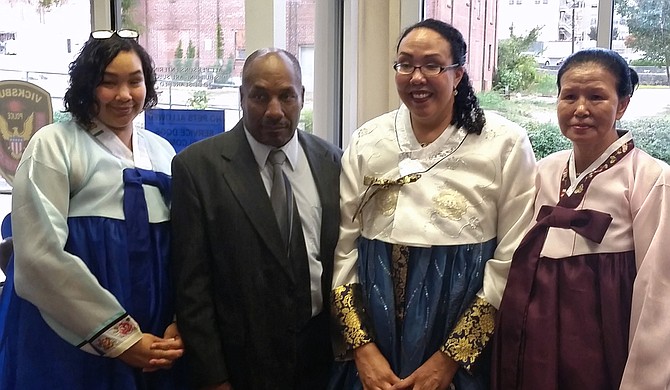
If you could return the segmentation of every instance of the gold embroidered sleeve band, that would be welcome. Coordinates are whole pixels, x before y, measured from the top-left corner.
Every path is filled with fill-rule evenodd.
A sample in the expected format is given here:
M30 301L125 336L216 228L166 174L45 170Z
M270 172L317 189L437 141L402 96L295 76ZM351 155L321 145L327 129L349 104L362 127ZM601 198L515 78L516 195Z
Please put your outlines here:
M441 351L445 353L469 372L471 372L474 364L491 338L494 330L496 309L482 298L477 297L475 301L464 313L449 336L445 344L441 347Z
M334 332L335 336L334 347L334 353L337 360L350 360L353 356L353 349L374 341L371 331L371 324L363 303L363 297L362 288L359 283L351 283L336 288L331 292L332 310L332 316L334 319Z

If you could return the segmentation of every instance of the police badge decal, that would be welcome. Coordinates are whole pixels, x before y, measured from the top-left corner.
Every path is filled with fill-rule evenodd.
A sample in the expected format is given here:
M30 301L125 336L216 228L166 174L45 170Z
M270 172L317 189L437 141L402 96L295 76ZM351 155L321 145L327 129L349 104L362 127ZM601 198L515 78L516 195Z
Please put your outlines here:
M40 87L29 82L14 80L0 81L0 173L11 186L18 164L28 142L37 130L52 122L53 114L50 94Z

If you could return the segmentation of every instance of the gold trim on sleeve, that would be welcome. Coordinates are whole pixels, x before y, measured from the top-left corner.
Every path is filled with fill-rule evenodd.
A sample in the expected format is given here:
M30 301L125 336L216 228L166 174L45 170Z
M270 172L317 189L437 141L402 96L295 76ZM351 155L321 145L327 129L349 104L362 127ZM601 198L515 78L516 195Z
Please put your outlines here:
M359 282L345 285L336 287L331 294L334 337L334 353L337 360L350 360L353 356L353 349L374 341L371 332L371 324L364 307L363 298L362 287Z
M458 363L469 372L471 372L474 364L491 338L494 330L496 309L482 298L477 297L474 302L463 314L449 336L447 340L440 350Z

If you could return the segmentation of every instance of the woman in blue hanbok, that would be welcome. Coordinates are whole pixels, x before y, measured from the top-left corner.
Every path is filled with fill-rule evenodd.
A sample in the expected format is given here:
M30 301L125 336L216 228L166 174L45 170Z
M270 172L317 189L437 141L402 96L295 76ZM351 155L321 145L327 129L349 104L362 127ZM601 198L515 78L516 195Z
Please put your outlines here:
M53 124L40 129L30 141L19 164L14 181L12 215L14 258L9 267L6 285L0 300L0 388L4 390L21 389L124 389L172 389L180 386L170 367L184 352L175 323L168 277L170 166L174 151L167 141L148 131L134 128L133 120L140 112L156 104L155 77L150 57L136 41L137 33L125 30L117 32L94 32L70 67L70 86L64 97L65 109L72 114L73 121Z
M339 328L339 363L331 383L332 389L446 389L451 385L458 389L488 389L488 366L483 352L493 332L495 311L500 302L512 255L531 219L534 190L535 159L528 139L522 128L493 113L483 114L464 68L466 45L461 34L450 25L429 18L411 27L401 36L395 64L397 89L403 104L399 109L371 120L356 131L342 159L340 239L335 254L333 309Z

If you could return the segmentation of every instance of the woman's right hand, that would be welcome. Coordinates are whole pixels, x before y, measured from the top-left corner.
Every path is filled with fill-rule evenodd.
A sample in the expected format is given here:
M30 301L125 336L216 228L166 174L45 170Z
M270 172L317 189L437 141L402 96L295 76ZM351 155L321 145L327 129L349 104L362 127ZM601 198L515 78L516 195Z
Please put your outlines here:
M180 358L183 354L183 349L152 349L152 344L167 341L163 339L148 333L144 333L141 339L117 357L128 365L150 371L162 368L169 368L176 359Z
M381 353L374 343L369 343L357 348L353 350L355 363L364 389L369 390L388 389L401 380L395 374L391 369L389 363Z

